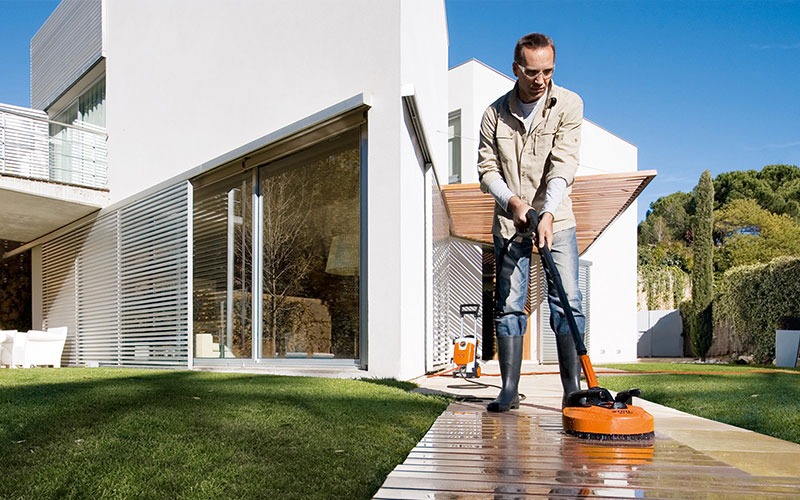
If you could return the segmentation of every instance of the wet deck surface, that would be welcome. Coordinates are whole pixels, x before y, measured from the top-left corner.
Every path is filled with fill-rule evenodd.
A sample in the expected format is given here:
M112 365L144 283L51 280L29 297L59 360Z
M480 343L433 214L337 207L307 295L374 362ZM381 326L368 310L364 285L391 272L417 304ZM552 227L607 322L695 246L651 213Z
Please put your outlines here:
M559 392L546 390L532 403L523 403L522 409L500 414L485 412L485 403L453 403L440 417L403 463L392 472L374 498L378 499L569 498L764 499L800 498L800 478L795 473L800 446L685 414L676 415L674 410L641 402L656 418L656 437L651 441L618 443L584 440L562 433ZM776 452L796 461L783 470L768 467ZM766 460L769 474L751 473L765 468L765 464L748 465L747 460ZM729 448L736 460L719 460ZM713 436L714 446L710 452L704 443ZM681 439L682 431L695 439ZM739 446L747 448L746 452L736 453ZM665 431L660 432L659 421Z

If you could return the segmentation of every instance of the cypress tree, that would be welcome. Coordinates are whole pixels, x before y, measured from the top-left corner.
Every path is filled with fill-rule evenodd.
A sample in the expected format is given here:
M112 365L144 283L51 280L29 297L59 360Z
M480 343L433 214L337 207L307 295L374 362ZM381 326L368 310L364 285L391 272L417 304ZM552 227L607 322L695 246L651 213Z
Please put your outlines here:
M694 243L693 247L694 263L692 274L692 299L694 312L690 336L692 347L696 355L705 360L705 356L709 349L713 338L713 329L711 309L713 297L713 238L712 240L714 190L712 178L709 171L705 170L701 175L700 179L695 191L696 213L694 220Z

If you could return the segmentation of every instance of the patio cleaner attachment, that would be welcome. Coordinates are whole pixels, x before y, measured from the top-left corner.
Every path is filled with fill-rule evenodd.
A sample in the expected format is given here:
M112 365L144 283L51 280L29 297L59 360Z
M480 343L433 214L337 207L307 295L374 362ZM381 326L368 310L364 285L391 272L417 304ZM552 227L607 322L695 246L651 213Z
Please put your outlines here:
M640 407L632 405L632 398L642 395L640 389L629 389L618 393L614 398L606 388L600 388L584 343L579 333L571 308L564 307L570 331L573 337L587 383L589 389L576 391L569 394L562 414L562 423L565 433L586 439L601 440L645 440L654 438L654 418ZM568 300L559 274L547 245L539 248L543 264L552 278L562 304L568 304ZM535 231L539 224L539 217L532 208L527 214L528 219Z
M459 309L461 321L461 327L460 336L453 341L453 347L451 360L456 367L453 376L460 376L464 378L475 378L480 377L481 373L476 354L478 346L477 333L478 314L480 307L478 304L462 304ZM472 335L465 335L464 330L464 322L465 316L474 316L474 326Z

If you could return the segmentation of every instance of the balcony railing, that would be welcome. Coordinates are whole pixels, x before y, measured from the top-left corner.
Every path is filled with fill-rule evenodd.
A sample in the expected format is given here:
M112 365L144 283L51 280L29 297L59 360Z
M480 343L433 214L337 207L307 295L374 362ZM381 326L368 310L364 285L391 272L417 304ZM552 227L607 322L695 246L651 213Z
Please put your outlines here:
M73 125L54 122L42 111L0 104L0 174L52 181L92 188L106 188L107 180L107 136L105 129L87 124Z

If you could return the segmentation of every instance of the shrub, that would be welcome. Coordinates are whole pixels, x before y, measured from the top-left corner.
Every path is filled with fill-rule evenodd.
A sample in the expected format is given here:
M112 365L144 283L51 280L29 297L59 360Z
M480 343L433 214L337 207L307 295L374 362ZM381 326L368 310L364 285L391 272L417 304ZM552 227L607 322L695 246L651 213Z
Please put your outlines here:
M689 349L691 348L690 338L690 333L693 327L693 315L694 307L692 299L689 298L679 303L678 307L682 322L682 337L684 338L683 347L683 355L688 356L692 354Z
M784 316L779 319L776 328L779 330L800 330L800 317L790 316Z
M735 334L748 351L753 355L755 362L764 364L771 363L774 358L775 344L775 330L779 328L779 323L785 316L796 317L800 316L800 257L789 257L785 256L776 258L766 264L759 264L740 266L726 271L720 284L720 292L714 312L715 321L719 323L724 317L733 319Z

